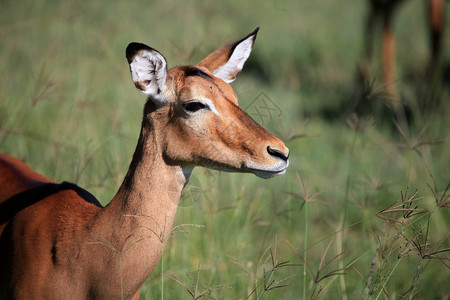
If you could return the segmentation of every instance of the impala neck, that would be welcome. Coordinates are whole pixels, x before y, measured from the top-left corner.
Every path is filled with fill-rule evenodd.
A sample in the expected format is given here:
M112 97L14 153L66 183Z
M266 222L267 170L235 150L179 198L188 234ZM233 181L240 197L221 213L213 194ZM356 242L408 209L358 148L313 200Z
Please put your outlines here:
M114 247L116 251L110 251L112 256L120 254L122 260L124 287L137 290L154 269L158 262L171 231L182 189L187 182L190 172L182 169L179 165L173 165L165 161L160 138L163 128L157 127L161 122L155 122L158 111L148 109L149 105L146 105L145 114L138 143L127 174L120 188L110 204L103 209L91 230L94 235L101 236L101 240Z
M165 243L172 225L182 190L189 177L191 169L185 170L180 166L166 161L163 154L163 132L166 128L161 121L160 110L150 101L145 105L144 114L139 140L134 155L127 174L118 192L109 205L113 211L122 216L147 219L150 223L154 223L155 228L159 227L161 235L165 237L163 243ZM165 228L165 232L161 231Z
M182 190L188 179L188 175L180 166L170 165L166 163L161 152L161 148L155 137L155 132L143 127L140 136L137 147L135 152L127 174L119 190L111 202L110 206L119 214L129 216L148 217L152 219L161 221L160 226L167 227L169 220L171 224L176 211ZM166 223L162 220L167 219Z

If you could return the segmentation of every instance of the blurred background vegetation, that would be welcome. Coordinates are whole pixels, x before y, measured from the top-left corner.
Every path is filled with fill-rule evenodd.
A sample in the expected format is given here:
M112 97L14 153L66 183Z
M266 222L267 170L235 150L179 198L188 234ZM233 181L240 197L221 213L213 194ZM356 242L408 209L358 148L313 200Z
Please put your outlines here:
M374 26L373 35L367 30L372 1L134 1L88 1L0 0L0 152L18 157L43 174L57 181L72 181L89 190L105 205L112 199L126 172L138 137L144 97L133 87L124 54L127 44L133 41L144 42L164 54L170 66L196 63L216 48L245 36L257 26L261 27L254 49L239 78L232 84L239 97L240 105L269 130L284 140L291 151L291 165L286 175L265 181L248 174L232 174L197 168L183 196L175 223L200 225L205 227L185 226L169 240L161 262L141 290L141 299L186 299L201 296L223 299L297 299L308 298L343 299L449 299L449 213L450 145L448 137L450 104L450 43L448 17L443 25L442 51L437 58L431 54L426 1L405 0L390 12L391 31L395 33L395 78L383 79L382 56L382 24ZM430 62L434 58L437 68L430 72ZM379 0L383 4L399 1ZM449 1L444 11L449 16Z

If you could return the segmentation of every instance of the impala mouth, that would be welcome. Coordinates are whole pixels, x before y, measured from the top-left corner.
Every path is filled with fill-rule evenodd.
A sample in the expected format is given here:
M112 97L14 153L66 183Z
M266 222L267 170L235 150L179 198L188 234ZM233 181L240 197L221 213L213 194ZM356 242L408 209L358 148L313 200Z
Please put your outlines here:
M279 163L272 167L268 168L264 168L246 167L247 170L252 173L258 177L266 179L285 174L286 170L289 165L289 160L287 160Z

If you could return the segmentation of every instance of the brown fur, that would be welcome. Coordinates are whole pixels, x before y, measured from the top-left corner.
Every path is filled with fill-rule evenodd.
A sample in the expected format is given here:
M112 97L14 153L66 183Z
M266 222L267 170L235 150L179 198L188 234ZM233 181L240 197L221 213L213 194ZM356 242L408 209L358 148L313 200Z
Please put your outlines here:
M253 167L264 168L276 164L280 159L267 154L267 146L281 151L287 155L288 150L281 141L262 128L237 106L236 94L229 85L211 74L212 66L204 61L201 68L212 78L201 76L186 76L185 67L178 67L167 72L167 90L163 93L169 104L159 106L149 100L145 105L141 131L135 152L127 174L117 193L108 205L102 208L89 203L72 190L60 191L36 202L32 202L26 207L7 217L0 228L0 298L29 299L88 299L118 299L123 295L127 299L139 297L139 288L152 272L159 260L170 233L181 191L187 180L181 170L195 165L224 168L244 172L252 172L247 166L250 161ZM0 208L9 201L12 196L51 181L31 169L20 160L0 154ZM206 97L212 100L221 116L207 111L198 115L188 116L182 109L182 103L200 97ZM211 55L221 62L224 50ZM121 273L123 281L123 292L121 288Z

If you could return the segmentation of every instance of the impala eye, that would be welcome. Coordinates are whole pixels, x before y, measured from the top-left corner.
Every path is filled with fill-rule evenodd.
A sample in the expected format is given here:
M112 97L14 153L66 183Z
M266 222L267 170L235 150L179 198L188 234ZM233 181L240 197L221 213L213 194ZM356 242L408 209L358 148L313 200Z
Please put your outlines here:
M182 104L183 107L186 111L191 112L195 112L202 109L208 108L208 106L200 102L197 102L194 101L190 102Z

